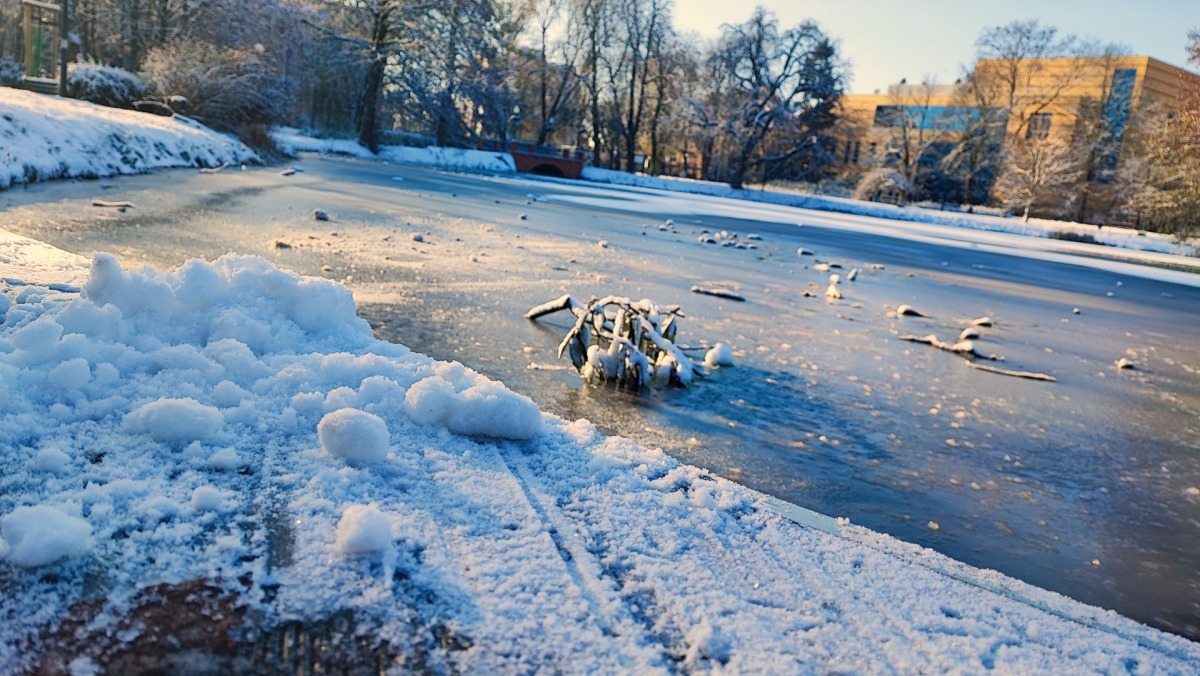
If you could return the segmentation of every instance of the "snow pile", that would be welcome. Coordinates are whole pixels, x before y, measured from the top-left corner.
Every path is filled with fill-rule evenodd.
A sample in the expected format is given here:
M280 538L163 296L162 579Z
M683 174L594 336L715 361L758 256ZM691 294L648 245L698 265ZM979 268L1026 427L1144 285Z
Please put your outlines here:
M9 88L0 88L0 189L15 184L70 177L92 177L141 173L164 167L215 167L223 164L257 161L257 156L240 142L182 117L169 118L32 93Z
M391 525L386 516L372 505L349 505L343 512L336 529L335 547L345 553L351 555L376 553L384 550L391 545Z
M449 170L512 173L516 171L515 162L510 153L469 149L434 147L382 146L377 155L356 141L345 139L320 139L307 136L293 128L282 127L272 130L272 138L287 153L310 152L347 155L365 159L380 159L400 164L416 165Z
M191 261L174 271L126 270L112 256L97 254L81 292L26 284L0 286L6 305L0 333L0 673L31 671L49 650L71 663L102 669L119 653L145 654L157 635L142 630L171 593L214 588L230 603L220 617L242 638L348 615L356 622L350 646L383 644L389 670L452 672L662 672L678 669L741 672L796 672L818 664L829 671L1124 671L1183 673L1200 660L1200 646L1043 591L1036 606L1010 598L1030 595L1032 588L850 526L810 529L781 518L762 496L625 440L603 437L590 423L545 417L527 399L455 363L440 363L374 338L344 287L279 270L258 257L225 256L213 262ZM217 621L189 594L170 613L198 626ZM188 643L171 651L214 649Z
M87 521L54 508L46 506L18 507L10 513L0 518L0 554L10 562L19 566L30 567L42 566L79 553L87 549L92 530Z
M452 170L464 170L503 173L511 173L516 171L515 161L510 153L469 149L435 147L419 148L403 146L385 146L380 148L378 156L382 159L396 163L426 166Z
M271 130L271 137L280 149L285 153L291 155L301 152L312 152L326 154L346 155L366 159L374 159L376 155L355 140L347 139L317 138L303 134L299 130L289 127L278 127Z
M1039 237L1057 236L1063 233L1093 237L1098 243L1129 249L1191 256L1198 249L1193 245L1180 245L1169 236L1155 233L1140 234L1127 228L1100 228L1085 224L1037 219L1022 222L1018 219L999 216L939 211L913 206L903 207L846 198L765 190L733 189L727 184L672 177L655 177L588 166L584 168L582 176L587 181L655 190L736 199L783 206L917 223L923 223Z

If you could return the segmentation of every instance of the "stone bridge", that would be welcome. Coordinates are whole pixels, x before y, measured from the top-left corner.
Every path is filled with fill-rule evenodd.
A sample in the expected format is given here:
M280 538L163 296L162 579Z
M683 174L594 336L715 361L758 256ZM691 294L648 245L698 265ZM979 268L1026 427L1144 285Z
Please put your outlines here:
M493 150L509 152L513 156L517 172L531 173L539 175L577 179L580 178L585 161L585 156L582 150L549 146L538 146L529 142L484 140L479 142L478 147L485 150Z

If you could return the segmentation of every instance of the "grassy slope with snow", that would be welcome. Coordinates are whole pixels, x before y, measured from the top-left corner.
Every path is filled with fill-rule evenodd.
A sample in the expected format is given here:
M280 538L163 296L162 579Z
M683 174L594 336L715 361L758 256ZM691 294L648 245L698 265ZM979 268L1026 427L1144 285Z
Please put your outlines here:
M170 118L94 105L89 103L0 87L0 188L41 180L141 173L159 168L176 167L211 167L257 161L258 156L241 142L182 117Z

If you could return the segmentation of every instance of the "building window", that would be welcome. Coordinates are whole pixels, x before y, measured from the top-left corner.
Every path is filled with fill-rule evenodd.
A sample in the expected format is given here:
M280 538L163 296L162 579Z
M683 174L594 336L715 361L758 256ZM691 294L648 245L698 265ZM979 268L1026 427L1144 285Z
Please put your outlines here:
M1037 140L1041 140L1048 139L1053 117L1051 113L1035 113L1030 118L1027 128L1026 139Z

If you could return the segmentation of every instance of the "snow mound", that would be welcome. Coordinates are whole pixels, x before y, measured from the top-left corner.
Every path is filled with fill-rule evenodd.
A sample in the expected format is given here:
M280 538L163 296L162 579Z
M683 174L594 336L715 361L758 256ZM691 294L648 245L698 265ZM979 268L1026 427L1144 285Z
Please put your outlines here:
M541 414L535 403L527 397L513 392L497 382L484 379L464 387L469 381L460 378L458 387L440 375L433 375L414 384L405 395L405 409L413 421L425 425L441 425L456 434L518 440L531 439L541 430Z
M731 349L723 343L718 342L706 353L704 361L706 365L710 367L731 366L734 364L733 353Z
M171 443L209 440L220 430L224 423L223 416L219 410L190 398L164 398L143 405L125 416L126 427L132 432L145 432L158 442Z
M45 565L66 557L77 555L88 548L93 529L87 521L67 514L51 506L40 506L20 507L0 518L0 537L4 543L5 558L14 564L25 567L35 567Z
M349 555L371 554L381 552L387 548L391 541L391 524L387 517L374 506L353 504L345 507L336 528L335 548Z
M157 168L178 167L215 167L225 163L237 164L260 161L255 153L240 142L183 117L169 118L0 87L0 117L6 121L0 125L0 188L37 181L73 177L93 177L143 173Z
M516 171L515 161L510 153L483 150L436 147L419 148L403 146L384 146L379 149L378 158L402 164L408 164L435 167L444 169L504 173L512 173Z
M389 447L389 433L385 421L377 415L352 408L341 408L325 415L318 425L318 434L321 445L325 451L354 465L362 465L380 462L386 458Z

